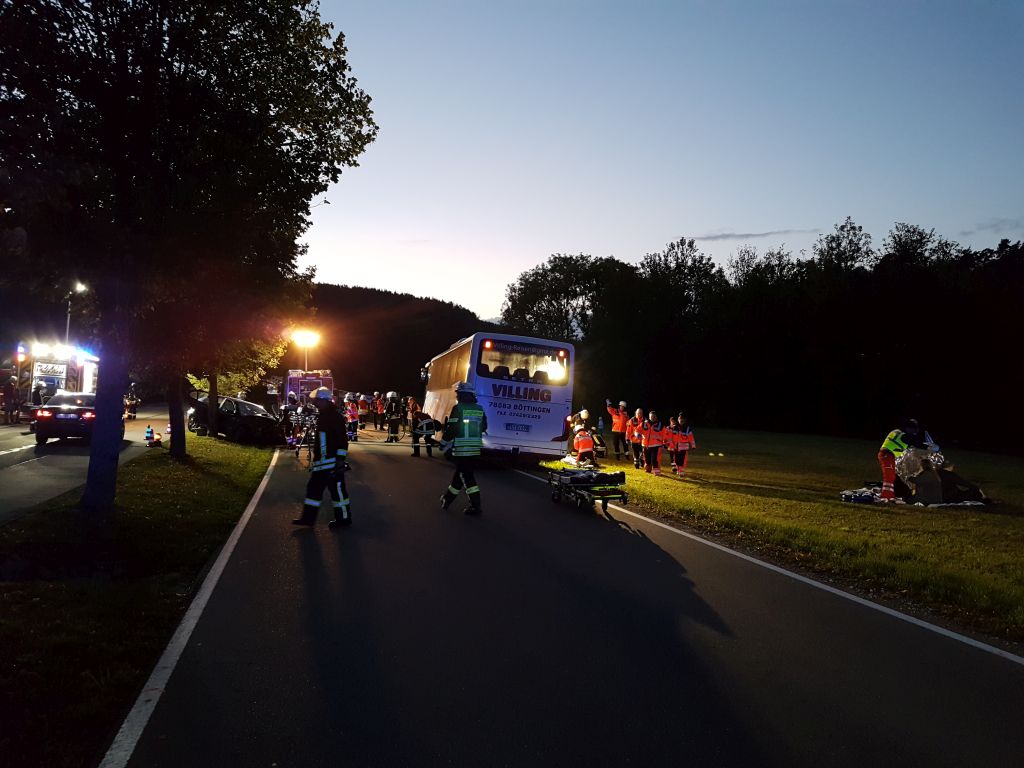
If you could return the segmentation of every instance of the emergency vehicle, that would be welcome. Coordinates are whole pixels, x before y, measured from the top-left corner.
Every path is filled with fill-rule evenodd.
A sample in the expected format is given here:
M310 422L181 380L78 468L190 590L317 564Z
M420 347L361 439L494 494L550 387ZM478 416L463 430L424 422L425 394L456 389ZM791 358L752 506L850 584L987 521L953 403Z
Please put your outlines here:
M322 386L334 391L334 380L331 370L326 369L307 371L290 369L287 376L284 389L284 400L289 392L294 392L298 398L301 404L305 404L310 394Z
M44 397L50 397L59 390L88 393L95 393L98 371L99 358L84 349L57 343L34 342L30 344L19 343L14 358L17 379L23 402L27 402L31 392L39 382L44 383Z

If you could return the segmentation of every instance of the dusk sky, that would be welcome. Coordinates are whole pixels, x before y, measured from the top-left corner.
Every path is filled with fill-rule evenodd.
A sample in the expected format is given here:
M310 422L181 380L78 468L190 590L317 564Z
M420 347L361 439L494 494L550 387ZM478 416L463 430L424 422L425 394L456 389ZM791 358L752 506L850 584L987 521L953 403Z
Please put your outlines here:
M805 2L395 2L322 0L322 14L346 35L354 74L372 98L380 137L316 209L307 240L318 281L374 287L454 301L487 318L498 316L507 284L554 253L586 253L634 262L682 236L699 238L701 248L722 264L745 242L762 249L784 244L797 255L849 214L871 234L877 247L896 220L919 224L964 244L982 247L1024 237L1024 66L1024 2L809 1Z

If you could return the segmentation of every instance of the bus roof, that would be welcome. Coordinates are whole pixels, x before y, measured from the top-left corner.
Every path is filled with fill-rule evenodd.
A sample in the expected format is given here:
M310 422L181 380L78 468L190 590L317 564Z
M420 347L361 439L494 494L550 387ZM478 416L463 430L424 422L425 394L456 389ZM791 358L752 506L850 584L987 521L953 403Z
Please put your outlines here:
M432 357L425 366L430 365L436 360L451 351L473 341L478 338L484 338L498 340L542 344L568 348L574 355L575 349L573 343L507 333L494 333L481 331L470 335L455 342L446 350Z

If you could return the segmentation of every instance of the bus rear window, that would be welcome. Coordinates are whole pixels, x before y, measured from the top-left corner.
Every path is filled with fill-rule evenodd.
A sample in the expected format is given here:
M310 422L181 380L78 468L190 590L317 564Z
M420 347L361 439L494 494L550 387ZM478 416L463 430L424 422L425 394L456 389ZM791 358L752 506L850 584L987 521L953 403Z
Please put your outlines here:
M570 368L570 355L568 349L519 342L496 340L485 340L480 343L477 368L477 374L484 377L552 385L564 385L568 383Z

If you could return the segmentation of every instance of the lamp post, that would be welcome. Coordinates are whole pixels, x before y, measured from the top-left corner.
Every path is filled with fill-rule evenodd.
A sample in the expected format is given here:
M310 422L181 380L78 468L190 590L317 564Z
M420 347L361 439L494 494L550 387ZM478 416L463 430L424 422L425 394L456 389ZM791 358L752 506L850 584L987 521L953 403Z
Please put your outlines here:
M81 293L87 290L87 286L77 280L72 291L69 291L67 295L67 303L68 301L65 340L64 344L68 347L69 341L69 337L72 302L72 298L75 293Z
M304 372L309 369L308 362L308 349L317 345L320 340L320 334L311 330L296 330L291 337L292 341L298 346L304 350Z

